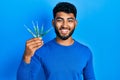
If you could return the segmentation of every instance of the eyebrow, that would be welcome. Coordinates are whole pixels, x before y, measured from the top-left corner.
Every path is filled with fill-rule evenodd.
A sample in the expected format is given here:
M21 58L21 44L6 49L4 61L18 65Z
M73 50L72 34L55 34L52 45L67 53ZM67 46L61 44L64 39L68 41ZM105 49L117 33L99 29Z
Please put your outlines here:
M71 17L66 19L70 19L75 20L75 18ZM58 17L55 19L62 19L64 18Z
M73 17L69 18L68 19L76 20L74 19L76 18L71 18Z
M58 18L54 18L57 19L64 19L60 17L56 17Z

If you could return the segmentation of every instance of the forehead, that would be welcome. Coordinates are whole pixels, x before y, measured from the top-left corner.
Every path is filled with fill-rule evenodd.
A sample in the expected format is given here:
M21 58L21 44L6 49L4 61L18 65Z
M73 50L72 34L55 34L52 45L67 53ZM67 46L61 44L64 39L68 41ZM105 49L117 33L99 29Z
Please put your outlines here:
M58 13L57 11L56 16L55 18L59 17L64 18L75 18L74 14L72 13L59 12Z

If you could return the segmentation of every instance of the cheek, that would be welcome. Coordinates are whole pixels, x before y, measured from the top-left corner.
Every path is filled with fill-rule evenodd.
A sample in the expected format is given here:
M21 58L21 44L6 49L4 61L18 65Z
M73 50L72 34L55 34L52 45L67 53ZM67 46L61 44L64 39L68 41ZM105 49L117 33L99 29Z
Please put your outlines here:
M55 25L58 30L62 25L61 23L60 23L56 23L56 25Z
M71 24L68 26L72 29L76 28L75 27L75 24Z

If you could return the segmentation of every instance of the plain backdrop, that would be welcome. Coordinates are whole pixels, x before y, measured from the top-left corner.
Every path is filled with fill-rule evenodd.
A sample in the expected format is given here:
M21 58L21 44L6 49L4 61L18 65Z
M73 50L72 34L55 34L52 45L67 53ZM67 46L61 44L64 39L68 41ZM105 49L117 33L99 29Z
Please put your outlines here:
M0 0L0 80L16 80L16 73L19 65L21 61L25 46L25 42L30 39L34 37L28 32L24 26L25 25L30 26L28 27L32 29L32 21L37 22L38 22L40 28L43 25L45 29L46 30L52 27L52 26L51 22L53 18L52 11L53 8L56 4L57 3L61 1L67 1L73 3L77 8L78 12L77 17L78 23L75 31L73 35L74 39L75 39L81 43L89 47L93 53L93 58L96 80L120 80L120 5L119 7L120 1L118 0ZM55 36L54 29L52 29L47 35L43 37L44 42L46 42L54 38Z

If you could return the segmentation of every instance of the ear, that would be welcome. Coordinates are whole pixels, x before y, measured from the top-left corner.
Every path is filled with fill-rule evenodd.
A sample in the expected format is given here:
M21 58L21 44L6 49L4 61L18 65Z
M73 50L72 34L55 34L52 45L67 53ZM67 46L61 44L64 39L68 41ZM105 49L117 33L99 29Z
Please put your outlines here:
M54 19L52 19L52 24L54 28L55 23Z
M78 21L76 19L75 22L75 28L77 25Z

